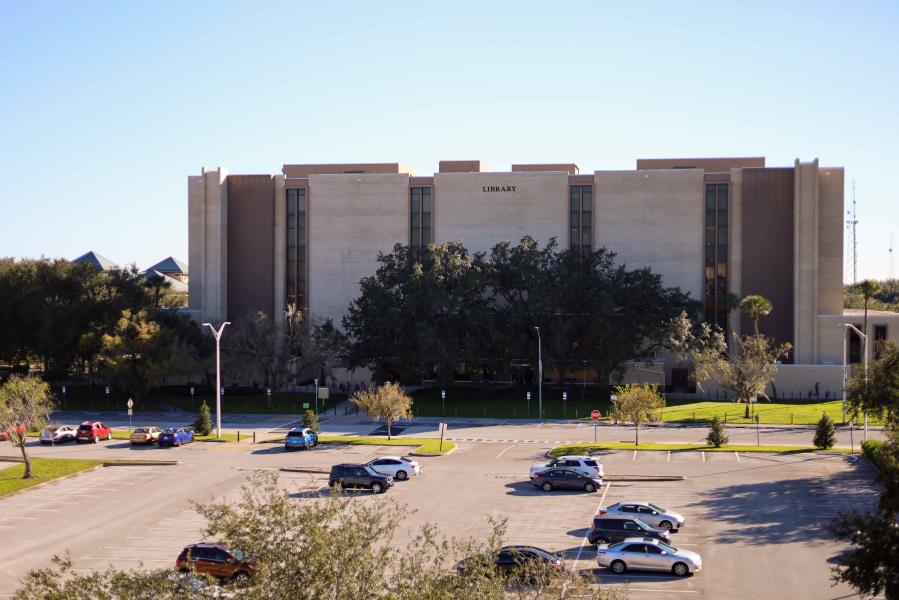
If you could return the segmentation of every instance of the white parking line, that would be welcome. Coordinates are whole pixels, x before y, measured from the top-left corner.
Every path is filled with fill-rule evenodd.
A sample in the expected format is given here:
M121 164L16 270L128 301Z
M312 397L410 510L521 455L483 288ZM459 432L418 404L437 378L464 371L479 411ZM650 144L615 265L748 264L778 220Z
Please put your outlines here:
M637 450L634 450L632 460L636 460L637 454Z
M602 495L598 506L594 514L597 514L601 508L608 492L611 486L611 482L610 481L606 483L606 487ZM589 539L589 534L585 534L577 553L576 557L575 562L579 561L584 547Z
M706 462L706 455L704 451L701 452L702 456L702 462Z
M740 455L739 457L739 452L736 452L735 450L734 454L738 462L741 462Z
M670 449L668 452L667 450L667 462L670 462L671 453Z
M362 452L362 454L368 455L372 454L377 450L381 448L383 446L374 446L369 450L365 452Z
M539 428L543 427L544 423L545 422L541 422L535 426L537 427L535 428Z
M514 444L509 446L500 452L497 456L497 458L501 458L504 453L515 446Z

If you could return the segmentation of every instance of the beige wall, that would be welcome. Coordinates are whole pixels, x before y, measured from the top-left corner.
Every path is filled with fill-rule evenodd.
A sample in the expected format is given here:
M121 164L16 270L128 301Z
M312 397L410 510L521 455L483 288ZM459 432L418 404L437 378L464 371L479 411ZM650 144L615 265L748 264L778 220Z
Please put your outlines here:
M811 364L816 362L817 347L816 336L816 319L818 312L818 188L818 162L800 163L797 159L795 163L794 226L794 359L797 364Z
M774 381L774 386L779 397L798 398L806 398L810 390L814 393L815 385L818 382L819 396L822 401L827 397L831 400L840 399L842 392L842 365L793 365L781 364L778 368ZM707 398L707 393L715 400L716 389L721 395L720 399L724 399L724 390L712 382L708 381L702 383L702 391L697 390L697 400ZM766 391L774 402L772 389L770 385ZM732 393L728 393L727 398L733 398ZM765 402L762 398L760 406L764 406Z
M462 240L469 252L488 251L498 242L507 241L515 244L528 234L543 245L552 237L556 238L561 249L568 247L568 172L453 173L441 172L434 175L434 221L435 243ZM515 191L497 192L483 191L484 186L515 186Z
M349 174L343 175L311 174L309 178L309 201L308 210L309 244L308 250L309 308L314 314L324 318L333 318L338 326L349 303L358 296L360 280L376 272L378 252L390 252L396 243L409 244L409 207L408 188L409 176L405 174Z
M222 169L208 170L204 168L201 175L188 177L189 247L189 264L193 265L189 285L189 308L197 320L219 322L225 319L227 290L227 187L225 183L228 172Z
M844 192L844 169L823 167L819 169L819 182L818 283L818 314L841 313L843 306L843 272Z
M819 340L819 361L836 364L842 364L843 358L844 328L846 323L853 324L861 329L864 322L863 310L854 311L838 314L823 314L818 316ZM899 345L899 313L880 311L868 311L868 329L867 333L870 337L872 345L868 360L873 360L874 327L878 325L887 325L887 340Z
M594 247L605 246L617 253L617 261L626 264L629 268L648 267L661 275L665 286L677 286L697 300L703 301L703 249L704 193L703 171L696 169L655 171L596 171L594 178Z

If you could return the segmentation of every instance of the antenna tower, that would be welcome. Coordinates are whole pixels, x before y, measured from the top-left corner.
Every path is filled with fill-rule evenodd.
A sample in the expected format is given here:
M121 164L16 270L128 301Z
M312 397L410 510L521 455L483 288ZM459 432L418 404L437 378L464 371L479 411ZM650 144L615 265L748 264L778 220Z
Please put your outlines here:
M891 233L890 237L889 256L889 279L891 280L895 279L894 264L894 253L893 236Z
M852 282L857 284L857 244L856 227L858 223L856 209L855 184L854 178L852 181L852 203L851 210L846 212L849 218L846 221L847 230L849 230L852 259Z

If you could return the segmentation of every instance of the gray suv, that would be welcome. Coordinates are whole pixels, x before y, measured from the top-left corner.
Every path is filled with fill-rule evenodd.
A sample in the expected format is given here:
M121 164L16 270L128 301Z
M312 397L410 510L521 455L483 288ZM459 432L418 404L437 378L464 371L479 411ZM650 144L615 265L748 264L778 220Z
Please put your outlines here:
M588 535L588 540L594 547L600 544L610 544L620 542L628 538L640 537L641 538L656 539L666 543L670 541L669 531L651 527L644 522L637 518L617 516L598 516L593 519L592 527Z
M329 478L328 485L332 487L339 484L343 489L358 488L370 489L374 493L380 493L384 492L393 485L393 477L385 476L376 473L371 469L365 465L359 464L340 464L332 466Z

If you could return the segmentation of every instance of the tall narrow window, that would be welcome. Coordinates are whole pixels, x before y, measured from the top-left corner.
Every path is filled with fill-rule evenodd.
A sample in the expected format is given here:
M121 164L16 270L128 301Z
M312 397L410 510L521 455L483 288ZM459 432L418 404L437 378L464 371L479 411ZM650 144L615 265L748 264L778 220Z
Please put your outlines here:
M705 318L707 322L716 324L724 330L728 330L728 309L726 298L728 291L728 234L729 212L728 183L706 185L705 214L705 239L704 298Z
M433 204L431 187L410 187L410 245L414 255L418 256L423 248L433 241L432 234L432 216Z
M887 325L874 325L874 339L872 347L873 353L873 358L876 360L881 358L885 344L887 340Z
M571 250L582 252L590 252L592 248L592 186L587 185L570 186L570 231L569 236Z
M307 252L306 242L307 220L307 198L305 189L287 189L286 248L286 300L288 304L293 304L300 308L306 308Z

